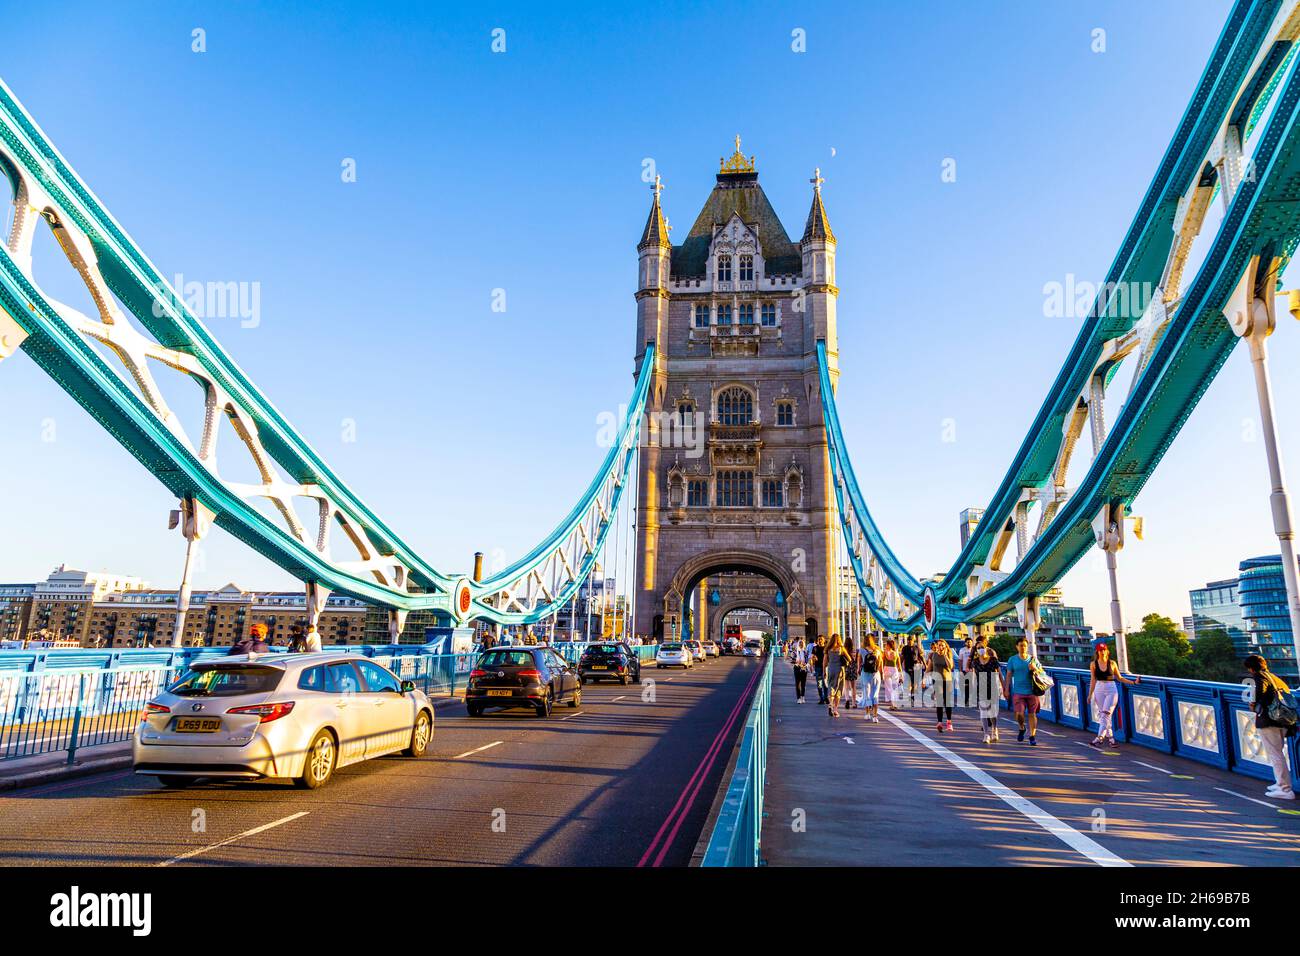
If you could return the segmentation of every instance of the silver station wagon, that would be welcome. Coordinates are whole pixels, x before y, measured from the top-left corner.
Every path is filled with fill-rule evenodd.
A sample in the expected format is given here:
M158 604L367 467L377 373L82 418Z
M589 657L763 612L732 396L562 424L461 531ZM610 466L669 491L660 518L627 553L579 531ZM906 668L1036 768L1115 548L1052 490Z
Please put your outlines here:
M426 752L434 731L434 709L425 694L377 663L358 655L314 652L310 654L249 654L196 662L179 681L148 703L132 743L135 773L155 776L166 786L184 786L200 777L293 779L299 786L314 789L324 785L339 767L397 752L418 758Z

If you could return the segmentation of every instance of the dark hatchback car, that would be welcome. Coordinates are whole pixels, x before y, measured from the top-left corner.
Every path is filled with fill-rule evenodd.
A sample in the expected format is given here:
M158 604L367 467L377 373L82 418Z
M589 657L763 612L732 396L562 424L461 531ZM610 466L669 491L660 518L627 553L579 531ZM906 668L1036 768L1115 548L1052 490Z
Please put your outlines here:
M564 702L575 708L581 704L581 684L577 670L548 645L533 646L510 646L490 649L480 656L467 684L465 698L467 710L471 717L478 717L488 708L533 708L539 717L548 717L556 704Z
M580 657L578 668L580 679L584 682L601 679L617 680L625 685L630 682L641 683L640 661L635 652L624 642L602 642L589 645Z

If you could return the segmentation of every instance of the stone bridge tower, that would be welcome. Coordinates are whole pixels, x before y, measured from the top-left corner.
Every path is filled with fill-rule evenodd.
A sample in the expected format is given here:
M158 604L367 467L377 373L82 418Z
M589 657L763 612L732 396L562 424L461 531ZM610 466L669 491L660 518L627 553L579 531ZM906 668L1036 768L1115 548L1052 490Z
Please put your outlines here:
M648 426L640 460L637 530L640 562L635 591L638 631L679 638L694 622L696 634L708 600L703 583L712 578L715 592L731 573L750 582L757 573L773 585L765 601L746 600L746 605L770 611L792 638L826 631L831 617L833 496L816 357L817 341L826 341L833 382L837 379L835 241L821 197L821 176L813 175L811 207L799 242L792 242L760 185L753 157L743 156L737 136L735 154L721 162L714 189L681 244L671 244L657 178L650 213L638 246L636 373L640 371L648 343L656 345L656 369L647 406ZM735 605L714 593L714 605Z

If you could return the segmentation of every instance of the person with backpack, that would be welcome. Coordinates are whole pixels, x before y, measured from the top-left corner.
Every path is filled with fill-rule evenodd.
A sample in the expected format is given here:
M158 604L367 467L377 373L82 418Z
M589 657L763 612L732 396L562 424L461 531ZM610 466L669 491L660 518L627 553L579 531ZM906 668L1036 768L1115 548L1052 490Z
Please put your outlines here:
M952 717L955 690L953 673L954 665L951 646L946 640L937 637L932 640L930 652L926 660L926 671L930 675L935 701L938 733L953 732Z
M863 719L870 722L879 723L878 707L881 684L881 655L874 635L868 634L860 651L860 679L862 690L861 702L865 712Z
M857 685L860 664L859 653L855 646L852 636L848 636L844 643L847 660L844 675L844 697L846 709L857 707Z
M1122 675L1115 661L1110 658L1108 643L1099 640L1095 645L1094 656L1090 666L1090 685L1088 697L1093 714L1099 726L1097 735L1090 744L1094 747L1115 746L1113 731L1113 717L1119 700L1118 683L1137 684L1141 680L1136 675L1132 681Z
M1294 736L1297 730L1297 704L1288 685L1270 671L1267 661L1258 655L1246 656L1243 663L1254 684L1254 697L1252 708L1256 714L1255 727L1275 776L1275 783L1264 792L1269 799L1295 801L1295 796L1285 752L1287 738Z

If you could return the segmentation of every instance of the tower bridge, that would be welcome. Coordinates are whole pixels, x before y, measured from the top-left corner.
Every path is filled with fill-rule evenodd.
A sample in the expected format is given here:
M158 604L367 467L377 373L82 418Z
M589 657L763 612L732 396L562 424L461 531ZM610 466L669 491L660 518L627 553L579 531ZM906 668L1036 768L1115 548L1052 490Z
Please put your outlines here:
M1033 648L1041 598L1092 548L1105 553L1118 664L1129 671L1122 613L1120 552L1136 527L1138 497L1233 349L1243 341L1252 363L1270 486L1237 503L1272 517L1294 640L1300 640L1300 599L1291 508L1281 466L1267 340L1287 311L1300 315L1300 292L1280 288L1300 235L1300 89L1298 0L1241 0L1235 3L1071 347L985 506L965 514L960 548L941 572L921 579L901 562L872 512L841 422L835 238L817 170L797 240L777 216L738 137L685 237L673 243L658 179L639 241L632 395L590 482L529 550L491 575L436 567L361 499L236 363L6 87L0 83L0 167L14 203L0 257L0 358L28 356L176 497L174 523L185 541L174 635L183 635L195 555L214 525L299 579L312 624L335 593L385 608L394 640L412 610L512 626L557 620L597 572L627 592L628 632L660 639L716 631L731 610L758 608L791 640L854 631L922 632L929 644L1014 612ZM709 664L682 680L665 673L644 698L618 687L575 696L563 722L470 721L456 695L457 666L421 672L441 710L435 756L407 778L383 765L344 784L344 800L314 805L312 822L368 827L381 856L407 852L409 840L442 859L482 862L687 864L688 840L724 811L708 804L743 726L735 773L724 783L735 833L755 837L736 858L758 861L769 728L775 747L771 808L821 811L831 855L861 844L834 827L848 816L825 798L871 781L869 807L924 808L926 823L948 821L1002 862L1276 862L1300 851L1300 840L1272 805L1234 790L1234 776L1269 776L1268 753L1239 687L1153 678L1121 689L1124 742L1159 754L1149 760L1082 748L1096 723L1084 673L1062 669L1046 699L1051 749L983 752L974 736L937 742L924 707L855 732L871 749L821 723L832 715L781 705L770 729L771 679L787 666L770 658ZM174 839L149 841L123 823L120 806L165 813L163 800L120 781L121 774L75 784L86 799L50 801L38 787L26 812L0 814L0 850L32 855L29 819L52 846L63 829L86 829L85 838L59 843L62 859L179 862L197 852L239 863L238 840L267 831L273 852L305 852L312 862L344 860L326 825L279 843L304 810L195 848ZM27 693L0 692L0 763L75 748L85 704L112 705L116 662L102 662L106 684L52 681L36 654L10 667ZM475 805L525 807L507 839L466 849L451 838L467 794ZM56 265L73 271L90 293L93 315L58 300L37 281ZM1139 822L1091 836L1078 808L1114 799ZM76 721L30 717L14 700L46 701L51 685L76 704ZM224 432L253 466L254 481L237 481L215 451ZM783 835L765 845L790 863L828 844ZM1024 847L1002 846L1005 812L1020 813L1036 828ZM170 407L160 376L188 380L197 416ZM142 660L161 682L186 662L168 653ZM1014 787L1046 776L1037 804ZM410 827L396 837L380 804ZM555 805L538 811L539 778ZM1126 389L1115 384L1124 364L1135 371ZM1206 815L1189 836L1188 807ZM825 761L826 742L852 756ZM1287 742L1292 782L1300 753ZM58 245L33 243L48 228Z

